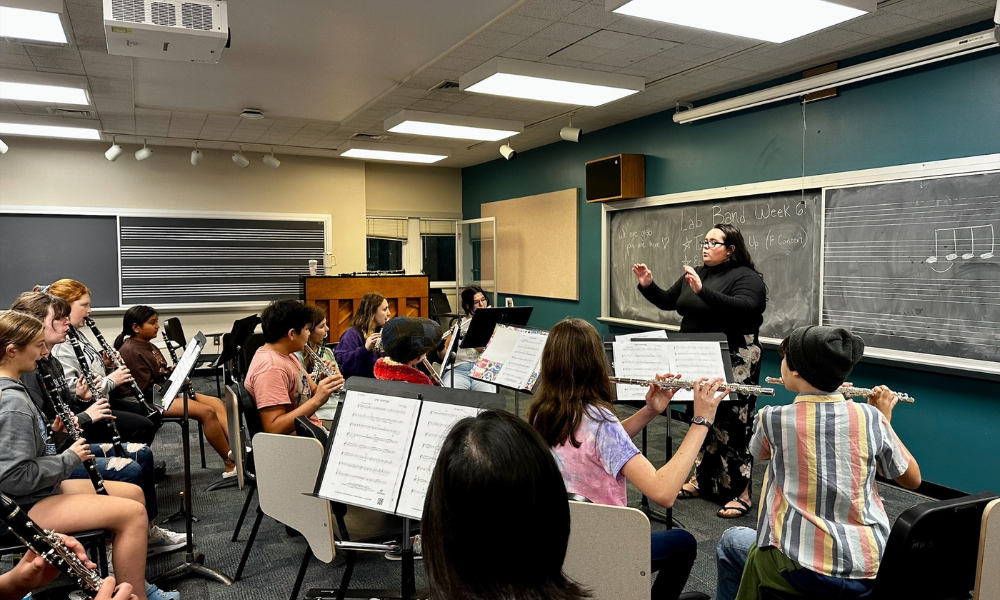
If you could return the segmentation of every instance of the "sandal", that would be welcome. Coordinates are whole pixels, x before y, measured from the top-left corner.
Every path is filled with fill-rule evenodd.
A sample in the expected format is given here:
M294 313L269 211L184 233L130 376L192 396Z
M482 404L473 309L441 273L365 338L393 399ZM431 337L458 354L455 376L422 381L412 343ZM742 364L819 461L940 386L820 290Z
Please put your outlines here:
M751 510L751 505L747 502L738 497L729 502L717 512L717 517L725 519L733 519L745 516ZM728 505L734 502L740 505L733 507ZM728 511L736 511L737 514L727 514Z
M688 482L688 483L683 484L678 493L677 499L685 499L696 498L700 496L699 491L697 487L692 484ZM688 489L683 486L690 486L694 489Z

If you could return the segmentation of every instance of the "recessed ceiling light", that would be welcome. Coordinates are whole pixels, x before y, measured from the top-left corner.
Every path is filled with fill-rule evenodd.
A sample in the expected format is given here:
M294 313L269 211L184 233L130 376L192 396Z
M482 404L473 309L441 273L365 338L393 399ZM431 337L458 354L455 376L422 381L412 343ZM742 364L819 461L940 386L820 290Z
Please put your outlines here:
M450 151L438 148L393 144L370 143L351 140L345 145L340 157L397 162L434 163L449 157Z
M633 0L605 0L606 10L621 14L717 32L778 43L787 41L875 11L878 0Z
M524 127L522 122L460 115L454 115L408 110L404 110L384 121L385 131L417 135L487 141L495 141L508 138L522 132Z
M20 123L0 122L0 133L14 135L71 139L100 140L101 136L98 130L92 128L30 124Z
M461 91L552 102L588 106L598 106L644 90L645 78L502 58L495 58L460 77Z
M83 76L10 69L0 69L0 99L23 102L44 103L55 105L64 105L87 106L91 104L88 92L88 79Z
M68 40L61 17L63 8L61 0L4 0L0 5L0 37L36 42L56 44L67 44Z

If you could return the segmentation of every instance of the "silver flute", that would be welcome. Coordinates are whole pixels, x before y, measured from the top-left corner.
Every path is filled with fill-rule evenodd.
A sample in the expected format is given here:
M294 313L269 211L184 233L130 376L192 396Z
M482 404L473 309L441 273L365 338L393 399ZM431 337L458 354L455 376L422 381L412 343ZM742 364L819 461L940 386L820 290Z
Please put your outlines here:
M876 394L876 390L869 388L865 388L850 386L842 386L835 391L842 394L846 397L863 397L868 398ZM907 394L893 391L899 402L908 403L914 403L915 399ZM783 385L783 379L774 377L765 377L765 381L772 384Z
M611 382L629 385L645 386L654 385L662 389L694 389L698 382L697 380L674 379L659 380L655 379L644 380L639 379L616 377L610 377ZM773 396L775 392L774 388L769 388L758 386L723 382L720 386L720 389L728 388L736 393L746 395L758 395Z
M304 350L314 363L314 370L317 370L322 373L324 377L332 376L340 373L339 367L334 359L332 368L321 358L317 352L310 347L308 343L304 346Z

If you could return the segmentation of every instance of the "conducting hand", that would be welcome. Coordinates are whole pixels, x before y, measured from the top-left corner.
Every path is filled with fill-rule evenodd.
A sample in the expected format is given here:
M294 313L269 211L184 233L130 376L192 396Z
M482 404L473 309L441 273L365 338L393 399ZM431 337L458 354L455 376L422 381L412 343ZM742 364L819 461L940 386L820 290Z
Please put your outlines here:
M125 383L132 381L129 369L123 365L123 366L110 373L108 376L114 383L116 387L123 385Z
M898 401L898 397L886 386L877 386L872 389L877 393L868 398L868 404L874 406L885 416L887 420L891 420L892 411Z
M105 419L109 419L113 418L111 409L107 398L102 398L91 404L85 411L90 417L93 422L97 422Z
M700 416L713 423L719 403L730 393L729 387L719 392L720 388L724 382L719 378L712 379L702 378L695 383L693 390L694 396L693 411L695 416Z
M657 414L663 413L667 408L670 401L679 389L673 389L661 388L651 383L645 397L647 408ZM659 374L655 375L655 380L662 381L680 377L680 375L675 375L669 373L665 374Z
M702 282L700 277L692 267L685 265L684 268L685 274L684 276L693 292L696 294L700 294L702 287Z
M640 285L644 288L648 287L653 282L653 274L644 263L633 264L632 271L635 275Z
M367 338L366 337L365 343L365 347L368 351L372 351L376 343L381 337L381 333L374 333Z
M86 440L82 438L80 438L73 443L70 448L83 462L94 457Z
M80 375L76 382L76 386L75 392L78 397L84 400L91 400L93 396L88 385L84 376Z

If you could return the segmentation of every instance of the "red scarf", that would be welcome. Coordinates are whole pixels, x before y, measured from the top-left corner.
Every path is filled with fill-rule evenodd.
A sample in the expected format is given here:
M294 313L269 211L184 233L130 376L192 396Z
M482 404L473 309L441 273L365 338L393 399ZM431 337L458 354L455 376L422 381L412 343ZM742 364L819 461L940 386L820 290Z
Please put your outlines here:
M431 379L422 372L415 368L410 366L396 363L390 363L384 357L377 360L374 366L374 374L376 379L382 380L403 381L416 384L427 385L434 385Z

